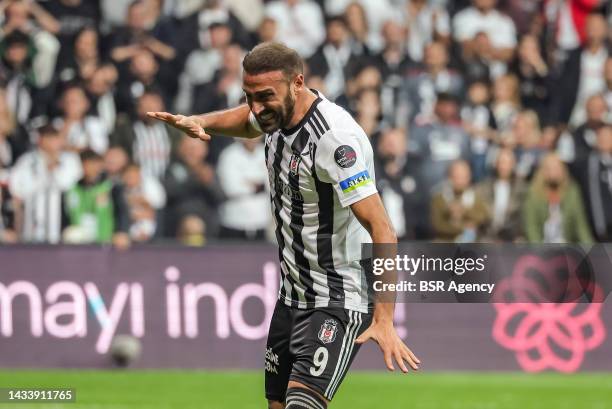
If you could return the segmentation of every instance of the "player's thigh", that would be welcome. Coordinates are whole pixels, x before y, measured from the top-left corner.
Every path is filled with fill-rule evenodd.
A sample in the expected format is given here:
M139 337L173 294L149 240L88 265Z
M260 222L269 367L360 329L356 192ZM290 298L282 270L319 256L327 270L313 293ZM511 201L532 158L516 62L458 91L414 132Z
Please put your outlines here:
M272 402L284 402L288 382L294 359L290 351L290 342L292 329L293 315L292 309L281 302L277 302L271 321L266 345L265 358L265 388L266 398ZM274 404L269 407L275 407Z
M350 366L354 357L359 349L359 345L355 344L355 339L370 325L371 315L348 310L332 309L316 309L305 319L296 319L294 335L291 345L292 352L295 356L295 362L289 379L303 384L317 392L327 400L332 399Z

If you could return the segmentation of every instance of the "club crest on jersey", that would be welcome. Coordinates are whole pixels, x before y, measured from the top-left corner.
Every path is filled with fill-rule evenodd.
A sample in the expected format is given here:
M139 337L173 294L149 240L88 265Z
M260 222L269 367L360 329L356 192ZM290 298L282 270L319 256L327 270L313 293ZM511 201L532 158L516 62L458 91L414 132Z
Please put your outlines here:
M341 145L335 150L334 154L334 158L339 167L348 168L354 165L357 159L357 156L355 151L351 146L347 145Z
M298 154L293 154L290 159L290 163L289 170L292 175L295 176L298 174L300 162L301 162L301 156Z
M325 344L333 343L336 338L337 330L337 322L332 319L328 319L324 321L318 334L318 338Z

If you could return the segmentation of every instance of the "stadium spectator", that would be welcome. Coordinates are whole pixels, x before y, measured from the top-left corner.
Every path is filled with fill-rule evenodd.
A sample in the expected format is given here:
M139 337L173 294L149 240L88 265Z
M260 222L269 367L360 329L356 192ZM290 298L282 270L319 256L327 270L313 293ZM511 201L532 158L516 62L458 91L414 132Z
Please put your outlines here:
M584 202L587 206L590 224L597 240L601 242L610 242L612 238L612 197L612 125L601 125L596 131L596 137L595 148L589 155L579 168L577 180L582 188Z
M181 20L180 24L182 28L178 38L177 45L180 49L182 54L187 54L193 50L200 48L206 50L210 48L215 48L212 27L217 26L225 26L231 34L233 41L239 44L246 49L250 49L254 44L251 43L251 36L240 19L234 13L234 8L224 0L208 0L202 1L197 11ZM244 3L243 8L247 3L252 15L262 15L260 0Z
M487 172L487 159L492 140L495 140L496 136L497 125L493 114L490 107L490 90L488 84L482 81L478 81L471 84L468 88L467 99L464 105L461 109L461 118L463 127L471 139L471 147L472 155L471 164L474 183L480 182Z
M375 54L373 59L376 63L381 72L384 81L388 81L389 76L395 75L399 77L403 76L408 68L414 63L406 52L406 27L393 20L387 20L382 28L383 46L381 51ZM400 77L396 80L401 82Z
M149 11L150 11L148 2L141 0L135 0L129 5L127 15L126 24L114 31L112 40L111 57L115 62L120 63L132 59L144 49L149 51L157 58L164 61L172 61L176 56L176 51L172 45L168 43L169 39L165 38L166 31L156 26L151 24Z
M370 54L371 52L367 44L368 43L369 31L368 21L363 6L358 1L354 1L347 5L344 11L343 16L349 31L355 43L362 49L364 54Z
M493 96L492 109L499 131L506 131L510 129L516 116L521 109L518 78L512 74L509 74L498 77L493 84Z
M247 2L240 0L224 0L219 2L220 5L225 5L229 11L237 17L244 27L245 31L250 31L255 30L264 17L264 4L265 0L254 0Z
M3 176L0 172L0 244L14 243L18 242L18 235L14 228L14 212L13 203L7 185L7 181L3 179Z
M164 182L167 198L167 203L164 224L164 236L173 237L177 234L177 227L182 219L189 215L195 215L202 219L207 227L207 233L214 236L218 231L218 219L216 210L223 199L223 194L217 182L215 168L208 162L208 144L204 144L198 140L183 135L179 144L176 157L170 164L166 172Z
M517 114L512 124L511 130L505 133L500 135L501 145L513 149L516 157L516 164L515 171L518 177L529 179L533 176L545 151L542 146L542 134L536 112L526 110Z
M14 0L4 0L0 2L0 14L3 18L2 27L0 35L2 38L14 31L20 31L26 33L33 33L39 31L43 31L49 33L56 33L60 30L59 22L40 5L36 1Z
M82 169L78 155L64 150L65 144L64 138L56 128L49 124L38 129L38 147L20 157L11 172L9 186L11 194L16 199L16 228L22 242L34 242L59 243L61 239L62 219L62 197L65 191L72 187L82 176Z
M268 42L273 41L277 36L277 24L275 20L269 17L262 18L262 20L257 29L255 36L255 41L252 43Z
M427 237L427 217L413 217L417 214L425 216L428 212L428 203L424 203L423 187L419 178L418 172L420 158L414 155L409 154L408 147L408 139L405 130L397 128L391 128L382 133L376 145L376 175L377 187L396 233L401 240L407 240L422 239Z
M264 146L259 139L243 139L235 142L223 151L219 159L217 169L220 185L227 198L218 211L221 226L220 237L226 239L263 240L271 221L269 195L266 190L268 181L268 172L264 164Z
M469 163L463 160L453 161L448 170L448 178L438 193L431 200L431 223L435 241L469 243L477 241L481 235L489 217L486 204L474 187L471 182L471 174Z
M121 183L124 170L126 169L129 164L129 158L127 153L124 149L119 146L111 146L107 151L104 156L104 170L109 179L116 183Z
M467 82L480 81L491 81L505 73L506 69L506 64L500 62L494 59L492 46L488 35L484 32L477 33L473 41L475 45L472 52L468 54L464 53L462 57L461 68L464 78Z
M160 215L158 214L166 203L166 196L163 188L158 180L143 173L138 165L132 163L127 166L123 174L123 179L125 199L128 205L130 220L129 235L131 240L137 242L147 242L154 238L158 228L158 222Z
M408 70L414 63L406 53L406 28L393 20L388 20L383 26L382 34L384 43L383 49L377 54L370 58L380 71L382 78L382 86L380 90L380 94L383 116L389 123L396 123L396 108L400 102L402 95L403 78Z
M0 174L4 171L8 172L9 168L14 165L19 156L29 148L29 139L25 130L17 124L13 115L10 111L6 98L6 94L5 90L0 88ZM1 174L0 179L2 179Z
M55 29L51 28L50 33L56 35L61 45L59 60L61 61L73 54L73 46L76 37L79 32L86 27L98 27L100 20L99 8L96 0L58 0L54 1L47 1L40 3L55 20Z
M96 69L84 85L90 102L91 108L90 113L95 116L99 117L103 122L107 130L111 131L115 128L115 124L117 116L117 107L114 96L114 86L118 78L118 74L114 65L110 64L106 64Z
M58 74L58 78L61 83L67 83L79 81L85 81L91 78L102 63L103 59L100 52L99 35L95 28L87 26L74 35L74 50L63 59L59 59L55 70Z
M536 24L540 26L539 33L544 40L546 48L549 52L549 61L557 63L562 61L567 57L567 53L584 44L587 38L586 27L586 21L590 13L595 12L597 8L607 0L544 0L542 3L542 9L538 23Z
M198 85L193 88L193 107L192 112L210 112L215 110L219 110L238 105L241 99L244 95L242 88L242 60L244 52L237 43L226 47L222 51L222 65L214 74L211 81ZM208 143L210 147L210 158L212 162L216 163L220 153L224 148L231 144L231 140L227 138L214 138Z
M573 147L573 164L580 166L584 164L591 152L595 149L597 143L596 130L605 124L610 112L605 100L602 95L596 94L587 99L586 104L586 121L575 129L572 133ZM572 166L572 171L574 170Z
M303 58L307 58L313 55L319 45L323 42L325 35L324 17L319 5L312 0L275 0L266 4L265 9L265 15L272 18L276 21L278 28L278 37L275 39L283 42L289 47L295 49Z
M367 88L360 91L356 98L356 107L355 119L370 139L376 139L380 132L385 126L385 124L382 118L380 95L377 89Z
M470 161L471 157L470 139L463 129L459 117L459 110L456 98L447 94L438 94L435 106L435 115L432 121L410 129L412 153L421 157L419 173L423 179L424 193L428 202L432 192L446 179L449 165L460 159Z
M14 229L14 209L13 202L8 187L11 167L25 148L25 144L27 140L16 132L15 122L13 119L6 102L4 90L0 89L0 243L13 243L19 240Z
M394 18L400 21L401 9L397 6L397 2L386 0L322 0L326 15L331 16L336 16L345 13L352 3L358 3L363 10L363 14L367 21L368 32L367 43L369 49L373 52L379 52L383 47L381 34L382 28L385 22Z
M444 9L437 7L426 0L406 0L404 8L405 24L408 29L407 37L408 39L408 54L413 61L422 61L425 47L433 41L440 41L449 45L451 28L449 15Z
M504 148L498 151L494 168L494 175L486 179L477 186L477 190L489 209L490 219L483 234L484 241L501 242L515 242L522 237L521 211L525 196L527 187L523 179L515 174L516 160L514 153L511 149Z
M33 37L21 31L14 30L4 37L0 43L1 56L0 73L0 85L6 89L6 96L10 109L14 113L18 124L25 125L30 117L39 114L46 101L36 101L36 92L48 85L52 77L59 45L55 38L42 31L37 32Z
M591 14L586 21L586 41L584 46L572 51L569 55L560 76L565 86L558 87L553 99L554 103L554 111L556 122L562 124L568 124L574 127L578 126L586 120L585 103L590 96L605 91L604 68L609 53L605 42L608 34L607 22L601 14Z
M180 138L177 131L166 127L158 121L154 121L145 114L149 112L164 111L164 105L161 95L153 90L148 90L138 99L137 108L137 116L133 121L125 115L118 120L117 128L111 138L114 145L119 145L127 152L132 161L139 165L144 175L160 178L165 174L176 144Z
M403 96L401 103L406 105L407 118L411 120L406 124L401 123L398 125L409 125L416 121L417 124L431 120L436 102L436 93L447 93L459 97L463 91L463 81L461 75L448 67L449 59L448 51L443 43L439 42L433 42L425 48L424 69L415 69L410 71L405 81Z
M200 42L200 46L192 50L187 56L184 69L180 76L178 92L174 103L177 110L181 112L191 113L193 108L193 88L198 85L212 81L216 71L221 68L223 60L223 51L231 44L232 38L232 33L230 27L226 24L218 23L214 23L207 26L206 31L208 34L208 44L204 44L202 39ZM199 38L203 39L204 35L200 32Z
M187 215L180 220L177 236L176 237L181 244L194 247L201 247L207 244L207 231L205 222L197 215Z
M541 123L548 124L550 120L551 86L551 77L549 68L541 52L538 40L534 35L526 35L521 38L516 57L511 66L510 71L519 79L519 90L521 105L526 109L534 110L537 113Z
M100 19L101 17L100 26L101 32L107 34L112 32L121 27L125 24L129 6L135 0L100 0Z
M351 71L351 66L356 64L363 52L363 49L354 47L353 42L344 20L340 17L328 19L326 26L327 36L325 41L307 61L310 74L316 76L323 78L325 83L326 95L329 99L334 100L343 92L345 81L345 71Z
M59 28L57 21L39 5L34 1L1 1L0 6L0 14L5 14L0 33L4 51L2 63L8 71L0 76L2 82L8 81L6 76L11 77L20 71L27 71L29 85L38 88L44 88L51 82L60 48L60 43L52 33L56 33ZM25 34L27 39L21 38L21 45L26 44L27 50L24 57L24 49L19 47L19 43L12 34ZM7 51L10 46L13 51Z
M60 104L63 116L56 118L53 122L55 127L59 129L66 141L66 148L72 150L79 152L90 149L102 156L108 148L109 142L109 132L101 118L88 114L91 107L84 90L79 86L74 85L66 88L63 93L61 99Z
M507 16L496 9L497 0L472 0L472 6L461 11L455 15L452 22L453 28L453 36L456 41L460 43L464 55L469 56L475 52L479 45L476 40L479 33L485 33L489 40L491 45L491 58L496 61L504 62L508 62L512 59L516 45L516 29L513 21Z
M537 172L528 190L523 210L523 224L526 237L530 243L592 243L593 239L579 188L568 172L567 168L557 154L549 153L543 157Z
M238 104L243 96L242 85L242 59L245 53L240 46L236 44L231 44L221 50L221 66L215 71L211 80L195 86L193 90L193 112L207 112L226 108Z
M352 75L348 76L345 88L344 93L337 98L335 103L347 109L351 114L355 115L357 110L357 100L360 93L364 90L371 89L380 90L382 85L382 79L380 70L374 64L365 64L356 68L356 72Z
M129 68L127 72L120 73L116 96L116 106L119 111L134 115L134 111L137 100L142 97L147 89L155 89L162 97L166 107L171 101L171 91L160 75L160 66L152 53L145 49L141 49L129 60Z
M83 172L83 178L65 193L63 210L65 223L63 235L64 241L76 244L89 243L116 243L121 247L125 247L129 241L127 233L129 226L129 215L121 184L113 183L104 172L104 161L101 155L88 149L81 152L80 156Z

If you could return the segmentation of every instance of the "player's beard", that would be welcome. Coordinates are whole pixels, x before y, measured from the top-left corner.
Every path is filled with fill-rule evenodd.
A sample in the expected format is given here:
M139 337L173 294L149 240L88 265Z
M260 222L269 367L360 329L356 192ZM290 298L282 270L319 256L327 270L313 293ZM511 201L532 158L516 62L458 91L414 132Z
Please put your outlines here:
M272 109L268 108L256 116L257 122L264 133L272 133L281 128L287 128L293 116L295 105L295 100L289 91L283 101L283 106L277 109ZM270 119L264 120L260 117L270 116L272 114Z

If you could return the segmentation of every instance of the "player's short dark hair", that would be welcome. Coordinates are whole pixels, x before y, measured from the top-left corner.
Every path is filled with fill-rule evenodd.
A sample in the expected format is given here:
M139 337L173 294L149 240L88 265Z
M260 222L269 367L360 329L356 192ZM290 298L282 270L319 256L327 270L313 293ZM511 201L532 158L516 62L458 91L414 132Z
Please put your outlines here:
M292 79L295 75L303 74L304 68L304 64L302 59L296 51L278 42L266 42L256 46L244 57L243 64L243 68L245 72L251 75L256 75L276 71L282 71L284 75L288 80Z

